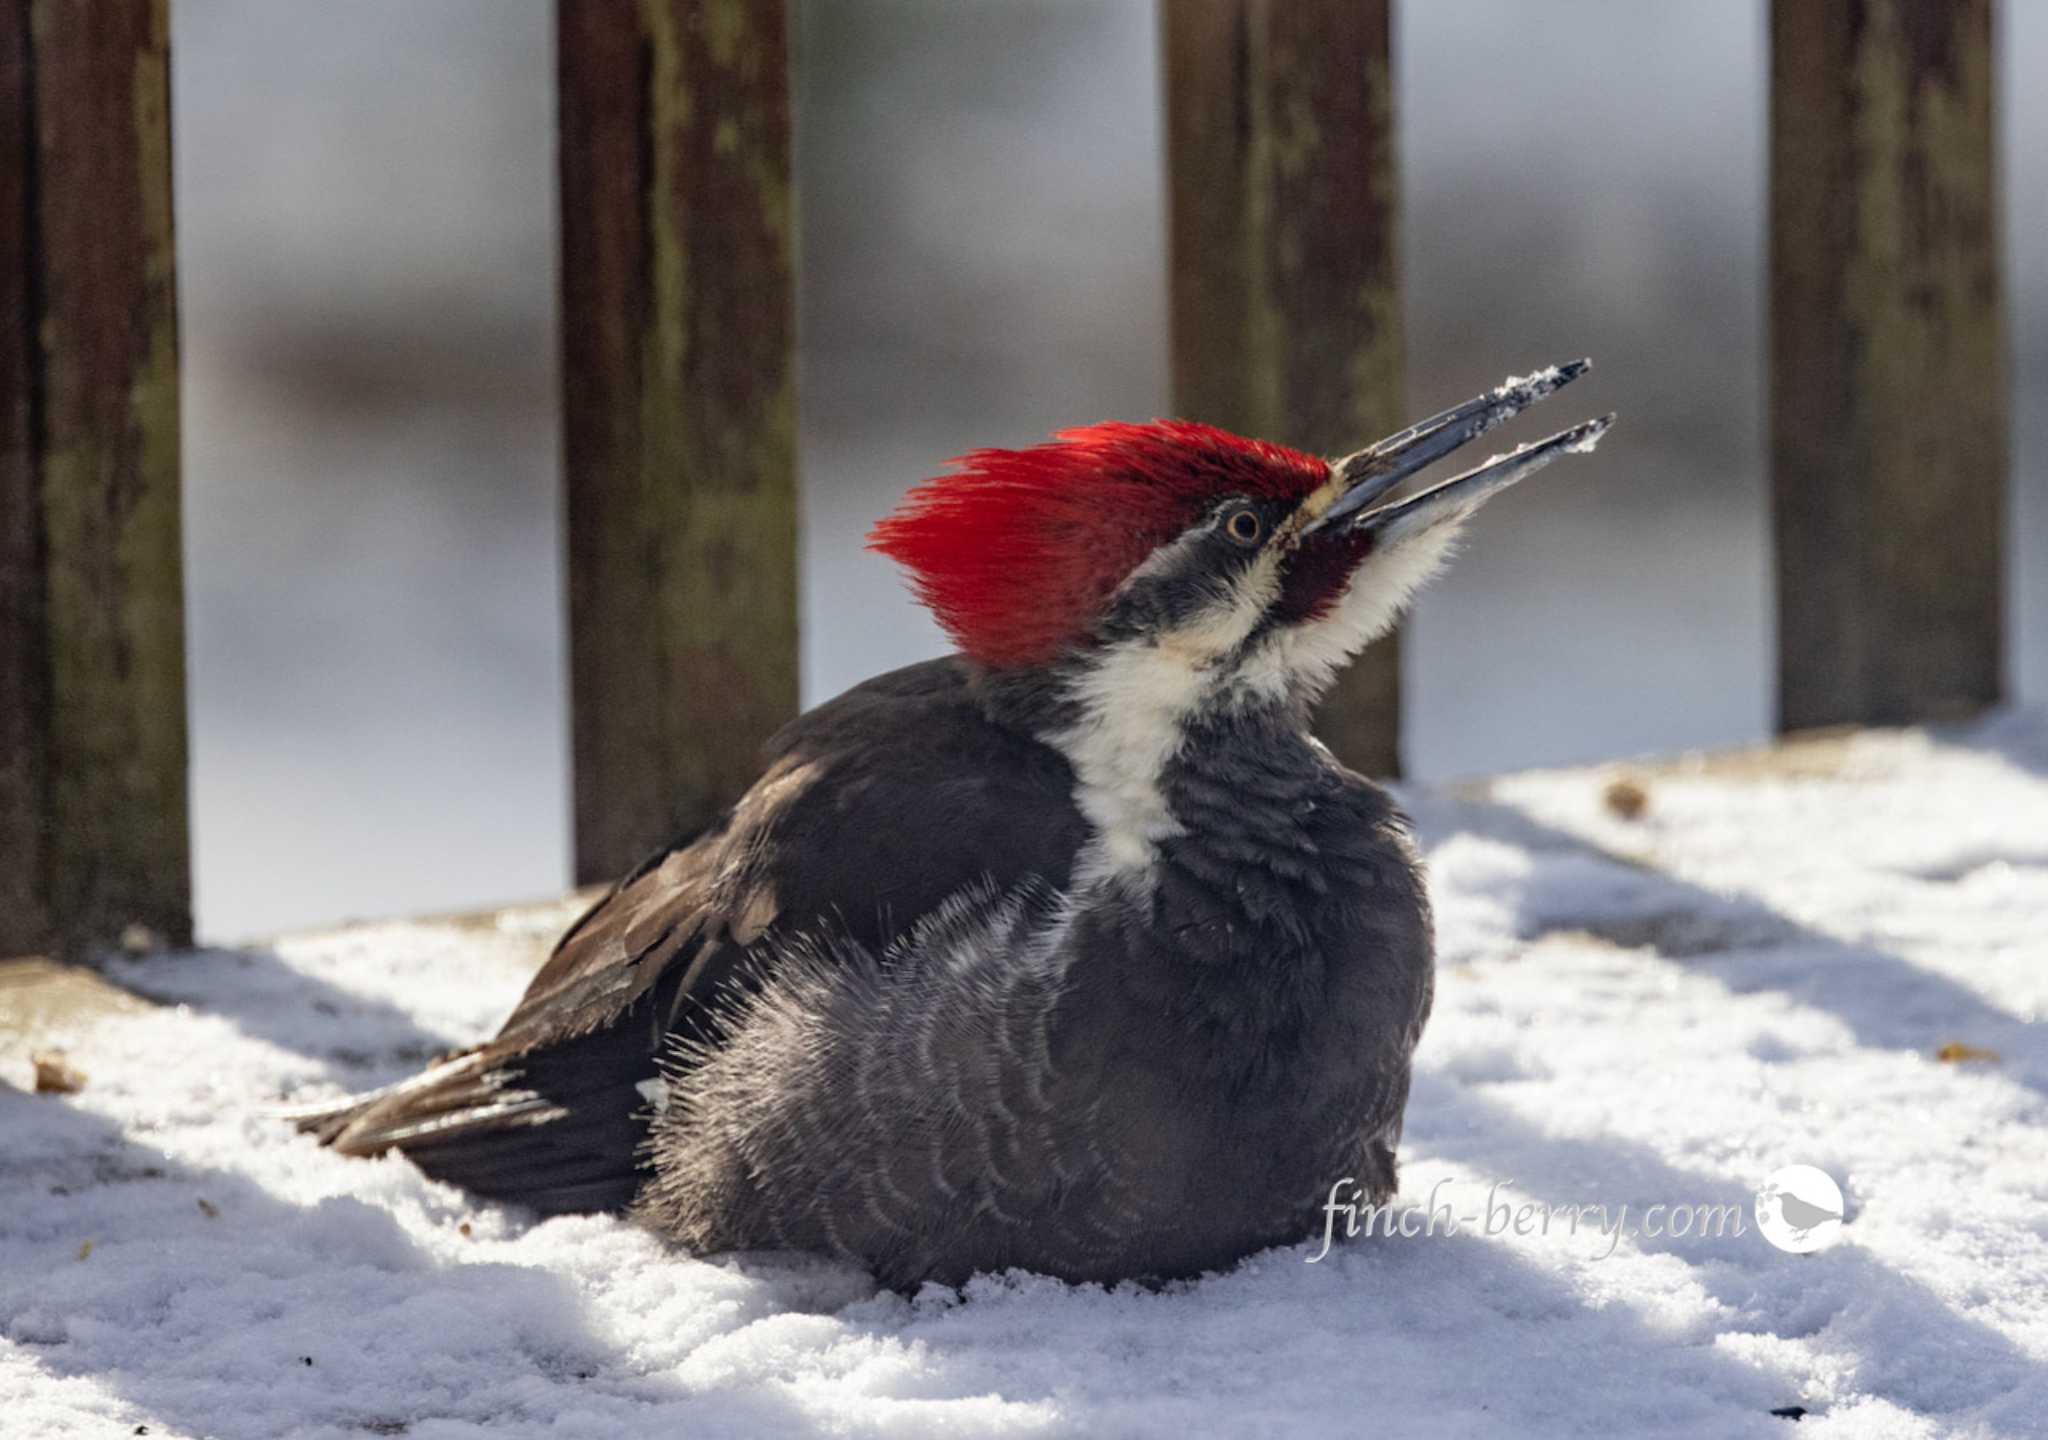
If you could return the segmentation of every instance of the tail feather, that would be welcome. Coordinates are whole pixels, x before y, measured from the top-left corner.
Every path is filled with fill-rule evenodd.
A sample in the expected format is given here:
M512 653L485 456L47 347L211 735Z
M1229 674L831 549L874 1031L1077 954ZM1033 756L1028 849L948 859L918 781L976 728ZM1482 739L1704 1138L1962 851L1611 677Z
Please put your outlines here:
M642 1096L629 1084L589 1072L559 1055L507 1058L479 1050L443 1062L408 1080L345 1100L295 1109L285 1115L298 1129L343 1154L372 1157L397 1149L428 1175L488 1198L526 1205L545 1214L623 1209L646 1178L638 1166L646 1122Z
M460 1119L466 1112L490 1106L498 1097L497 1085L489 1075L488 1058L476 1051L438 1063L408 1080L333 1102L326 1102L286 1111L285 1115L300 1132L315 1135L321 1143L348 1155L373 1156L427 1133L433 1120Z

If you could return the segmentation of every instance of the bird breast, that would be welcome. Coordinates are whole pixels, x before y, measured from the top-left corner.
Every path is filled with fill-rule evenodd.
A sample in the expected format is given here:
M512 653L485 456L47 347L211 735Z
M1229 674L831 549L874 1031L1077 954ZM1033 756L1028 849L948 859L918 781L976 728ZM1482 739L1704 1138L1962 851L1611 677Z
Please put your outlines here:
M865 1265L897 1287L1017 1266L1078 1280L1197 1272L1297 1235L1318 1195L1344 1174L1380 1191L1392 1185L1391 1154L1372 1149L1406 1092L1406 1063L1378 1064L1380 1051L1348 1044L1356 1026L1321 1023L1331 1054L1291 1056L1308 1071L1246 1086L1246 1071L1210 1063L1215 1046L1280 1055L1270 1040L1204 1024L1208 1003L1187 1004L1188 970L1157 946L1151 896L1115 879L1063 896L1033 885L1005 895L978 888L958 895L885 956L845 940L817 936L776 957L770 978L705 1043L682 1042L667 1061L668 1101L653 1123L654 1174L639 1203L641 1218L696 1250L787 1248L825 1251Z

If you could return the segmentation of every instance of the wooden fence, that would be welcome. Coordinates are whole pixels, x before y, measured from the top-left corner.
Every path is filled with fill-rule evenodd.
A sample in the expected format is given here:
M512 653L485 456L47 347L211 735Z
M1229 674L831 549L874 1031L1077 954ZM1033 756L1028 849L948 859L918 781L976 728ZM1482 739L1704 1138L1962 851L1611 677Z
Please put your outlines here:
M751 778L754 745L796 707L794 282L788 14L783 0L558 0L567 527L577 875L598 880L715 813ZM137 924L174 941L190 934L166 0L0 0L0 518L0 953L101 943ZM1771 437L1783 726L1941 718L2000 698L2007 392L1994 193L1991 0L1774 0L1771 100ZM1179 412L1313 449L1336 451L1404 419L1390 0L1163 0L1175 403ZM1398 764L1398 653L1391 642L1364 656L1322 721L1341 754L1380 774Z

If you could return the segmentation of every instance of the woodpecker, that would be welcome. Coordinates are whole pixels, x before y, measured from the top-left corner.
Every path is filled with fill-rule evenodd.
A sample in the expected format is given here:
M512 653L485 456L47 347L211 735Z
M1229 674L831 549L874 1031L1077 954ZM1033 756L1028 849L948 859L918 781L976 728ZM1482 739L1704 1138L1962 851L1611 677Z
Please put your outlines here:
M1017 1267L1079 1282L1192 1276L1310 1234L1333 1183L1347 1178L1377 1204L1392 1193L1412 1056L1431 1006L1434 940L1424 876L1404 818L1388 794L1338 763L1310 732L1310 713L1347 658L1390 627L1482 502L1565 452L1591 450L1613 417L1593 420L1401 497L1403 482L1587 370L1581 361L1523 376L1335 462L1184 421L1092 424L1027 450L975 450L914 490L869 540L904 566L958 652L871 679L796 719L767 745L763 773L720 820L651 857L571 925L496 1037L385 1090L300 1114L300 1126L351 1155L400 1150L430 1176L544 1213L621 1209L695 1252L788 1248L846 1257L896 1289Z

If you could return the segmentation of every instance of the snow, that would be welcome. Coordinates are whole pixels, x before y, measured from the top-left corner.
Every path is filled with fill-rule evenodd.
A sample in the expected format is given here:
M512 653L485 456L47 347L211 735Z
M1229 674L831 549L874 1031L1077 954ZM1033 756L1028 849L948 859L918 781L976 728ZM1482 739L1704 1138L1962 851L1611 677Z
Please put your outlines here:
M1565 454L1589 454L1594 452L1614 419L1611 415L1578 428L1578 437L1563 447Z
M2048 715L2011 713L1959 733L1873 732L1752 755L1514 775L1473 789L1409 793L1431 866L1440 930L1440 991L1409 1110L1402 1202L1484 1214L1491 1197L1564 1206L1739 1205L1783 1164L1819 1165L1848 1196L1840 1244L1799 1257L1742 1236L1461 1233L1356 1240L1311 1265L1321 1237L1167 1291L1078 1289L1019 1274L907 1299L875 1293L856 1272L799 1257L686 1258L612 1218L532 1219L424 1181L401 1161L347 1162L292 1134L265 1106L390 1080L495 1024L568 907L508 913L496 924L392 923L285 941L266 951L143 958L114 965L115 978L170 1004L65 1023L32 1040L65 1048L87 1083L70 1097L0 1091L0 1431L10 1436L218 1436L1013 1435L1352 1434L1790 1436L1773 1407L1804 1406L1799 1437L2048 1434L2048 843ZM26 1048L0 1049L0 1078L28 1084ZM1996 1051L1997 1061L1940 1062L1952 1042Z
M1561 365L1550 365L1523 375L1509 375L1491 392L1497 397L1503 398L1535 391L1546 394L1558 384L1562 369Z

